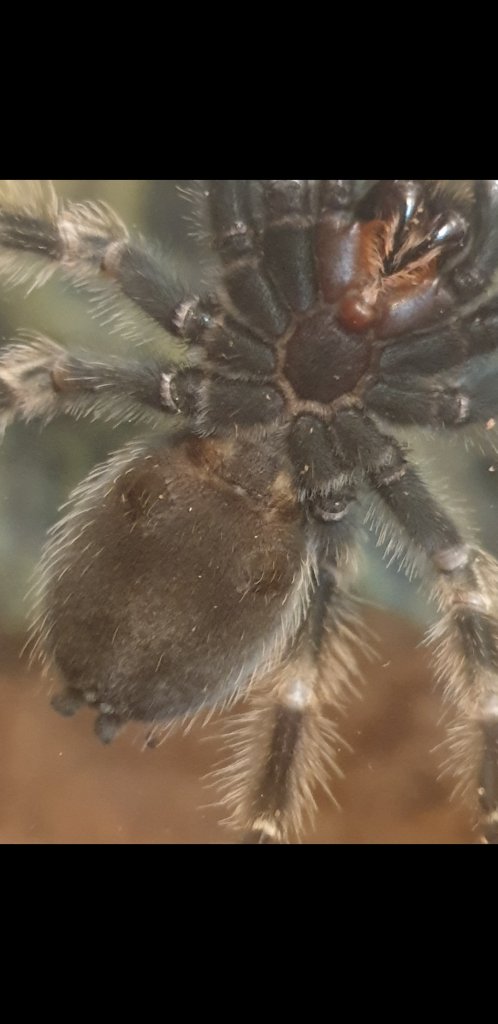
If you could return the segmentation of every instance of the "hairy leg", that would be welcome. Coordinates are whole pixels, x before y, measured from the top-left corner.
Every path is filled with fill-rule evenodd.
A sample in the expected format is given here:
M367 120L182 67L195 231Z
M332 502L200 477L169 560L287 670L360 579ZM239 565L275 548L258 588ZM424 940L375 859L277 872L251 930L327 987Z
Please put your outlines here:
M352 608L352 602L338 584L334 569L330 566L321 570L307 621L296 643L283 664L254 694L248 712L229 722L227 737L231 750L230 761L214 776L225 792L225 801L231 812L228 823L246 835L245 842L251 844L286 842L301 832L306 819L311 819L316 809L315 792L320 787L330 793L327 781L330 773L340 774L338 763L340 750L346 745L339 738L334 720L327 715L327 708L341 709L359 674L353 646L359 643L358 623Z
M47 422L61 413L68 413L77 417L89 415L119 422L151 418L153 414L181 414L188 419L193 433L209 435L215 431L230 433L238 427L272 420L283 410L283 401L278 391L269 385L261 392L261 385L242 379L225 378L187 367L182 369L166 361L145 363L117 359L97 360L91 356L73 355L43 336L33 336L24 342L4 348L0 355L0 425L3 429L16 418L27 420L41 418Z
M427 331L407 340L400 340L387 346L382 353L379 368L388 383L390 375L396 377L412 374L418 377L430 376L460 366L476 356L485 355L495 351L498 346L498 315L495 309L486 307L476 313L452 324L433 331Z
M455 709L457 720L451 735L456 770L463 772L463 783L477 790L481 808L481 834L484 842L498 844L498 563L485 553L467 545L452 520L434 499L398 444L392 439L383 436L367 418L347 413L348 428L345 434L350 444L357 444L357 455L373 487L416 552L430 561L434 577L433 595L443 615L430 635L437 644L436 656L439 675L445 686L445 693Z
M140 236L132 237L121 219L104 203L63 203L57 196L50 181L26 180L3 180L0 184L0 269L8 283L43 284L58 267L82 285L93 289L98 284L114 286L118 294L130 300L148 317L174 336L194 341L203 329L207 315L199 297L191 295L187 286L173 273L160 249L144 241ZM112 299L112 286L108 298Z
M284 333L290 322L290 309L269 276L263 265L263 258L255 242L255 230L251 220L251 207L249 181L213 180L209 182L208 202L215 247L219 254L223 267L224 282L230 302L251 328L270 339L277 339Z
M364 396L366 408L393 423L401 425L417 425L423 427L457 427L472 423L484 423L498 414L498 371L494 367L486 372L461 374L461 379L454 383L443 382L435 378L427 379L409 376L397 378L391 377L376 383Z
M97 360L91 356L79 356L68 352L51 340L39 335L32 335L23 342L3 348L0 354L0 425L3 429L15 419L30 420L40 418L47 422L59 414L68 413L76 417L89 415L110 420L125 421L150 418L152 413L174 413L180 411L172 396L172 383L176 370L172 365L151 363L145 364L117 359Z

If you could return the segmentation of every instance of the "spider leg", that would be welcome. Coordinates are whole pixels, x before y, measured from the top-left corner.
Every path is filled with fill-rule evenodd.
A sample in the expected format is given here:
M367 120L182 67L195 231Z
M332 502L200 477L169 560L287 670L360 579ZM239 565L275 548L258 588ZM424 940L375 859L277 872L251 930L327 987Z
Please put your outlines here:
M344 462L333 430L313 415L301 415L290 428L288 443L299 500L306 510L320 554L318 581L308 620L286 665L278 672L270 693L256 695L252 712L242 720L242 730L248 745L260 751L259 777L253 781L259 801L259 818L247 834L246 843L259 844L285 839L290 831L299 833L304 811L311 815L314 806L312 791L315 782L323 784L327 764L337 773L337 765L329 748L340 746L333 724L324 714L325 704L341 705L353 676L359 673L348 643L359 633L350 600L340 586L341 574L352 567L352 543L356 527L353 505L357 490L355 473ZM246 763L252 764L252 751Z
M150 318L174 336L194 342L205 327L208 314L199 297L192 297L187 287L175 276L160 250L148 244L141 237L132 238L120 218L104 203L61 203L49 181L4 181L0 185L0 269L9 283L43 284L57 266L69 274L80 284L91 288L98 284L111 284Z
M37 418L48 421L60 414L67 413L77 417L89 415L119 422L146 418L153 413L175 413L182 411L177 396L175 401L174 385L176 366L167 363L157 364L142 364L117 358L105 361L69 353L54 342L40 335L33 335L25 341L2 349L0 356L0 427L4 429L9 423L18 418L28 421Z
M226 791L226 802L233 811L227 823L243 833L247 844L286 842L301 831L305 818L313 816L316 806L314 792L317 785L327 790L327 775L331 772L341 775L337 762L339 751L345 746L339 739L334 722L326 714L326 705L342 706L359 673L352 647L357 640L358 630L350 601L338 584L335 571L330 564L321 570L308 618L293 649L284 663L253 697L249 711L229 723L228 738L236 760L215 774Z
M341 545L342 538L338 524L344 522L345 531L350 530L350 505L356 497L355 479L350 466L345 465L337 448L333 432L322 422L312 415L301 415L292 425L289 436L289 451L294 466L296 486L300 500L317 522L336 524L336 529L326 532L327 547Z
M449 571L442 569L434 590L443 616L432 632L431 638L435 644L439 675L445 684L447 695L456 704L457 716L450 735L456 768L463 764L469 778L474 780L477 774L478 794L482 812L480 832L483 842L498 845L498 563L484 552L461 545L458 552L461 564Z
M457 427L472 423L485 423L498 414L498 371L495 369L470 379L459 385L441 382L436 379L417 379L410 376L380 380L364 395L365 407L387 420L400 425L411 425L445 427Z
M372 422L355 414L348 414L339 422L351 444L356 444L358 457L371 483L415 549L430 560L436 576L433 595L443 616L430 635L437 644L436 655L439 675L445 685L446 696L455 706L458 720L451 734L456 762L463 763L467 785L473 781L477 788L482 811L482 837L485 842L498 844L498 563L487 554L466 545L454 523L434 499L395 441L382 435Z
M334 303L350 281L355 272L358 256L357 232L350 233L352 221L351 207L354 200L354 180L322 180L319 189L319 209L316 233L316 250L320 287L325 300Z
M304 314L317 299L317 280L314 250L314 238L317 202L315 183L305 180L263 180L258 182L236 181L213 181L209 183L209 204L216 245L224 266L225 282L231 305L246 319L246 324L220 310L214 312L211 330L207 332L204 343L210 358L233 373L267 375L274 373L275 356L270 344L288 327L291 311ZM346 182L325 182L320 194L320 202L342 206L349 195ZM262 334L266 344L257 335Z
M396 341L388 345L381 354L379 369L386 378L391 375L397 376L414 373L418 376L429 376L458 366L477 356L490 354L498 348L498 313L490 307L480 310L477 314L435 331L428 331L405 340Z
M263 257L256 245L255 230L252 224L250 190L250 182L235 180L212 180L208 182L209 192L208 202L215 245L222 261L224 281L229 301L249 326L269 339L276 339L282 336L290 323L290 309L269 277L264 265Z
M248 427L272 423L284 416L285 409L283 396L277 388L269 384L256 383L250 380L212 375L207 375L198 369L186 369L178 372L171 380L171 395L177 411L181 412L189 418L192 431L200 436L221 435L231 434L240 427Z
M491 280L495 272L498 252L498 180L476 180L474 210L474 232L471 246L466 256L465 262L458 266L451 276L452 283L463 298L470 298L484 290Z
M219 312L206 325L206 329L201 338L206 354L217 370L244 379L267 378L273 375L276 367L275 353L271 346L266 344L234 318Z
M245 380L227 379L207 374L198 369L182 368L166 361L145 363L115 359L105 361L74 355L43 336L33 336L30 340L4 348L0 355L0 425L3 429L17 418L27 420L41 418L47 422L59 414L66 413L77 417L89 415L119 422L151 418L152 413L181 414L189 419L192 432L202 435L232 431L238 427L274 420L283 411L283 401L278 391L269 385L261 392L261 386Z
M260 182L266 214L264 237L265 266L288 304L296 312L304 313L311 307L317 297L317 285L314 254L314 219L312 209L312 194L309 180L265 180Z

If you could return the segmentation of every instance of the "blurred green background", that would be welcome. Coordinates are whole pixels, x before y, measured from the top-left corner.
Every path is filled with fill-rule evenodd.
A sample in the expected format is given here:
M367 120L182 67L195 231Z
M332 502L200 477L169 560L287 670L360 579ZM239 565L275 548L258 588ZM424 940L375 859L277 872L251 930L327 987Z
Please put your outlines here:
M8 431L0 452L1 501L0 528L0 630L4 635L23 633L30 612L25 597L47 528L57 519L57 510L73 487L93 465L138 432L136 427L123 426L117 429L109 425L62 418L42 431L38 425L17 425ZM413 445L435 490L447 498L450 508L477 529L487 547L498 556L497 522L498 488L492 430L475 444L461 436L419 434ZM174 270L198 280L199 270L197 248L186 219L187 208L178 195L179 180L55 180L59 195L73 199L100 198L110 203L128 224L161 242ZM118 352L127 344L118 334L113 336L91 316L85 296L56 277L43 288L27 295L25 287L6 291L0 284L0 335L3 344L11 340L20 328L36 328L71 348L82 348ZM406 614L423 624L430 615L425 598L394 568L383 564L373 538L369 539L358 588L364 597Z

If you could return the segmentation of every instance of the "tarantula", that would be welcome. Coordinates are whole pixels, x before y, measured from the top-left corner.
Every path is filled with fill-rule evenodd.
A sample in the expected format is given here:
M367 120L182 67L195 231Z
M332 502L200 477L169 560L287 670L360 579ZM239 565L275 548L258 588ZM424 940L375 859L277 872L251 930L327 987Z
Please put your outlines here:
M129 719L147 722L153 737L163 726L247 697L250 706L232 725L229 740L234 756L219 777L232 824L248 843L284 842L299 836L304 816L314 810L314 789L336 766L340 741L327 707L341 709L357 674L355 644L363 634L348 591L365 493L371 496L385 529L428 580L441 617L432 632L438 673L456 715L450 738L456 768L479 796L482 841L498 844L498 562L466 541L413 466L394 429L406 425L452 430L489 420L497 409L496 372L474 370L498 345L498 180L215 180L192 183L191 198L217 268L198 295L170 275L159 252L133 236L105 204L61 204L48 182L5 182L0 197L0 270L8 282L42 283L57 266L100 296L126 299L182 345L178 357L145 362L70 354L40 335L3 349L0 365L0 410L5 424L18 417L48 420L60 413L168 422L169 430L116 453L75 491L43 554L35 646L66 683L53 705L68 717L84 704L96 709L96 734L107 743Z

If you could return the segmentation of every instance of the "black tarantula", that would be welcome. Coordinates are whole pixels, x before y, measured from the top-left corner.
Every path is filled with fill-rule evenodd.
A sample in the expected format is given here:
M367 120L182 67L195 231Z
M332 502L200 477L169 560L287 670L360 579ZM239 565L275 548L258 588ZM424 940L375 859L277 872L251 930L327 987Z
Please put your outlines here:
M160 253L133 237L106 204L61 204L49 182L5 181L0 197L1 270L6 281L41 284L57 266L103 298L131 300L144 317L181 343L181 358L144 362L70 354L43 337L33 337L3 350L0 366L0 406L4 424L16 418L49 420L60 412L125 420L155 417L175 429L121 450L77 488L43 555L36 635L36 647L66 682L53 704L65 716L86 704L97 710L96 733L106 743L132 718L149 724L152 734L169 723L248 697L249 706L230 729L233 759L219 775L232 824L249 843L283 842L299 836L304 816L314 810L314 789L336 766L340 742L326 706L341 708L357 674L354 646L361 633L348 592L364 493L370 493L381 520L429 583L441 617L432 632L438 672L455 713L450 738L456 769L479 798L482 841L498 844L498 563L465 539L416 471L393 429L406 425L452 430L491 419L497 408L496 371L475 376L476 359L498 348L498 180L394 180L213 180L192 183L191 196L217 269L197 296L165 270Z

